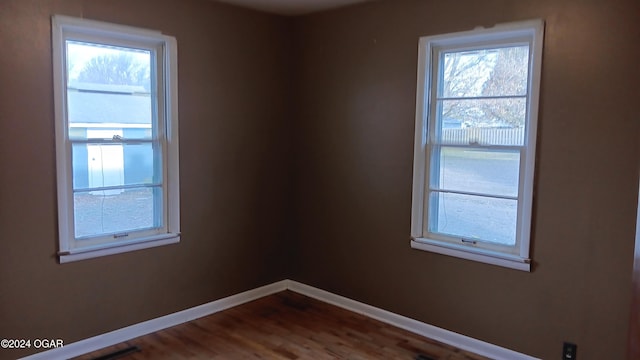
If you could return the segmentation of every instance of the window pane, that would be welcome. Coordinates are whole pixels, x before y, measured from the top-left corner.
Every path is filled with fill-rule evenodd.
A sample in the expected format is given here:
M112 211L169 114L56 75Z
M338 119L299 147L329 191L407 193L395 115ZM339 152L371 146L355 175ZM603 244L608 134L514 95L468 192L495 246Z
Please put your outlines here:
M431 232L444 234L462 238L506 245L515 245L515 238L517 218L517 201L476 196L446 193L431 192L429 227Z
M82 129L88 127L98 127L151 129L152 119L151 78L151 51L72 41L67 41L67 107L70 136L74 136L74 129ZM129 136L150 136L149 132L130 133Z
M440 189L487 194L492 195L517 197L518 193L519 168L520 164L520 155L518 151L506 151L462 148L442 147L440 151L440 155L436 162L439 172L438 183L432 184L435 188Z
M442 67L439 91L439 97L465 97L526 95L528 72L528 65L529 47L525 46L485 49L470 51L444 52L440 61Z
M440 123L442 144L459 144L500 145L519 146L524 145L524 134L526 115L526 98L509 98L504 99L448 100L438 101L438 119Z
M97 188L101 187L161 183L161 171L154 171L154 160L153 147L151 143L133 144L96 144L76 143L72 145L73 175L73 189ZM160 163L155 168L160 169Z
M74 217L76 238L100 235L121 233L144 229L162 227L162 200L161 188L140 188L124 190L91 191L74 193Z

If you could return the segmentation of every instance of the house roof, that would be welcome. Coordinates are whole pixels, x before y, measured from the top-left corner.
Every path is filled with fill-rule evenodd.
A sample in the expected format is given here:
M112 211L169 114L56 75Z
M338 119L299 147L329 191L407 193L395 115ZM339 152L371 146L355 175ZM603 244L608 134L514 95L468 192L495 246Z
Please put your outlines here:
M70 123L108 123L131 124L151 124L152 120L151 103L151 96L142 86L118 85L92 84L72 82L67 88L68 118Z

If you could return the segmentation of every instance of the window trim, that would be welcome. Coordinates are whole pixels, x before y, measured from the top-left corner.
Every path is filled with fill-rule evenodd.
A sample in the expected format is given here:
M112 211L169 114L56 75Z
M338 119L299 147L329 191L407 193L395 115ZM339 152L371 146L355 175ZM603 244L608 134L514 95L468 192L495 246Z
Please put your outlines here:
M58 15L53 15L51 20L56 149L57 196L58 200L59 256L60 263L70 262L180 242L179 163L178 102L177 69L177 43L174 37L165 35L158 31ZM74 205L73 201L71 143L68 130L66 90L66 40L79 40L109 43L110 44L141 48L153 49L159 53L155 56L163 66L156 71L161 72L164 85L159 88L165 103L158 103L157 110L163 119L160 123L164 126L159 130L165 133L162 140L163 170L164 225L161 232L147 236L143 235L132 239L82 247L75 247L74 220Z
M502 24L489 28L478 27L474 30L440 35L421 37L419 41L416 105L412 201L411 238L410 244L412 248L524 271L531 271L531 261L529 257L536 144L539 96L544 28L544 21L540 19ZM522 185L519 185L518 208L516 235L520 239L516 254L478 248L471 245L456 244L439 240L435 237L426 237L426 218L428 203L427 199L429 180L430 155L428 150L429 128L432 118L431 114L433 85L436 74L432 74L435 47L481 47L504 42L519 42L524 38L529 39L530 47L529 81L527 111L527 126L525 134L525 156L521 155L520 174Z

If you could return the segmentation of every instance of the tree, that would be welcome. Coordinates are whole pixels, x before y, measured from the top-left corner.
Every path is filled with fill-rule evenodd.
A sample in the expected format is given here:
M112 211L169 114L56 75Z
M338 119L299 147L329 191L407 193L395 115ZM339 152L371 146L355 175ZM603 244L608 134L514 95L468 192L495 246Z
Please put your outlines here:
M78 81L85 82L113 85L124 85L143 86L146 90L150 90L150 69L148 64L136 60L132 55L121 52L116 54L109 54L101 55L91 58L84 66L78 76Z
M482 89L493 66L495 57L486 50L457 52L446 53L444 57L441 83L440 96L449 99L442 102L442 119L455 119L460 121L465 124L472 125L478 123L482 118L482 113L478 106L478 102L474 100L452 100L460 98L477 97L482 95Z
M497 53L496 61L490 76L483 88L483 96L521 96L526 95L527 91L528 59L528 46L520 46L501 49ZM521 127L525 125L526 101L524 98L504 98L485 101L482 108L485 116L494 120L513 127Z
M456 119L471 127L497 126L524 127L525 105L525 98L509 97L504 96L518 96L526 94L528 59L528 47L524 46L463 52L454 52L445 54L443 73L441 96L445 98L453 98L457 100L445 100L442 104L442 119ZM490 97L489 99L463 99L470 97ZM504 97L499 99L493 97Z

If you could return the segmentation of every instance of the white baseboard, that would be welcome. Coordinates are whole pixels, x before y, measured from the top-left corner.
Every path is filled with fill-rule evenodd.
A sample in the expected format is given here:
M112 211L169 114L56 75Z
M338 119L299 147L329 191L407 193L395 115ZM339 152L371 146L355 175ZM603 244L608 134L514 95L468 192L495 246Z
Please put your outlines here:
M284 280L247 291L188 309L150 320L93 337L56 348L35 354L22 359L35 360L66 359L82 355L138 337L200 318L254 300L279 292L286 290L288 281Z
M406 317L369 305L338 295L326 291L291 280L287 280L287 289L312 298L346 309L403 329L411 332L473 353L497 360L536 360L536 358L495 345L428 324Z
M137 324L46 351L23 358L27 360L66 359L81 355L130 340L134 338L184 323L266 296L285 290L290 290L316 299L372 318L409 331L455 347L497 360L535 360L536 358L440 328L378 308L338 295L291 280L283 280L274 283L198 306Z

